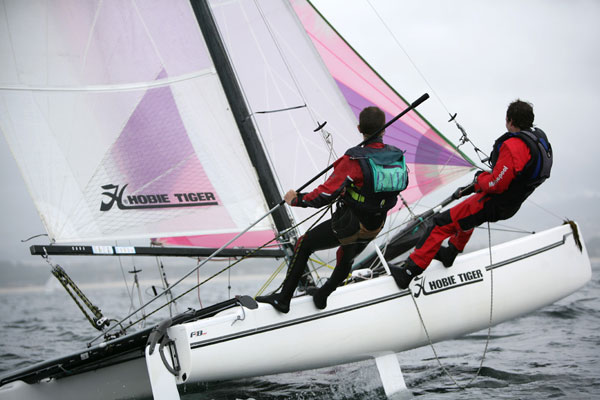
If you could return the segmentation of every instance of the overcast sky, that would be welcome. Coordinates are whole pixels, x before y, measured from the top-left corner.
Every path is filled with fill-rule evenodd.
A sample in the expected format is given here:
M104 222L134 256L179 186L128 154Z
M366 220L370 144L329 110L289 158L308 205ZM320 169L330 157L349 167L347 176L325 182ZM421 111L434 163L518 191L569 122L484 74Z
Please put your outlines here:
M593 0L506 0L502 1L474 0L433 1L361 0L314 0L317 7L366 60L410 102L427 92L433 97L419 108L420 112L455 144L461 133L448 121L448 112L455 113L473 141L487 153L494 140L505 131L504 118L507 105L517 97L532 102L538 126L546 131L553 146L555 161L551 179L534 194L533 200L558 215L571 217L587 223L584 232L585 237L600 236L592 222L600 220L596 205L600 203L600 191L597 116L600 112L600 2ZM0 259L19 260L28 258L28 244L19 243L21 239L44 231L3 136L0 140L0 166L2 181L0 192ZM473 159L478 159L470 147L463 150ZM418 71L412 66L407 54L417 66ZM377 16L373 8L382 16L383 22Z

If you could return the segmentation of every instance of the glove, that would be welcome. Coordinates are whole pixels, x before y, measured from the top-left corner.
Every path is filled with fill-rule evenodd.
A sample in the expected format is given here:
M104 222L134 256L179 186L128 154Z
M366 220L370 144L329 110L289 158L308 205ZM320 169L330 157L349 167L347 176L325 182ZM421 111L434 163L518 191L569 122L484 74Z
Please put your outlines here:
M453 193L452 198L454 199L458 199L464 196L470 195L470 194L474 193L474 186L475 185L471 184L466 186L460 187Z
M474 176L472 185L474 189L474 191L478 193L482 191L481 190L479 183L478 185L478 178L483 172L487 172L486 171L480 170L476 172L476 173Z

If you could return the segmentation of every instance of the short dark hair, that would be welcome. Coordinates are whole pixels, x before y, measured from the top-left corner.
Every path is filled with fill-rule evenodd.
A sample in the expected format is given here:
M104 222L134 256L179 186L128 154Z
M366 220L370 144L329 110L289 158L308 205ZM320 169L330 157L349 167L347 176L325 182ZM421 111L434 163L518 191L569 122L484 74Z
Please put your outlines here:
M517 99L509 105L507 110L506 117L507 121L511 121L514 126L523 129L530 129L533 125L534 119L533 106L531 103L523 101Z
M359 115L359 130L363 135L368 136L372 135L384 127L385 123L385 115L383 111L377 107L371 106L363 109Z

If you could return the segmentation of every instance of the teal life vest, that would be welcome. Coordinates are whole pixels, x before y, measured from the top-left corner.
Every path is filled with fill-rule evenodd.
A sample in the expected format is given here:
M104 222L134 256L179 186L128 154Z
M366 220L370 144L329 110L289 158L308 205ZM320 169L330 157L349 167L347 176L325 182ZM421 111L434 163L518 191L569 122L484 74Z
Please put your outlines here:
M359 188L353 184L346 188L345 201L356 207L370 211L389 210L395 206L398 194L408 186L408 174L403 151L391 145L386 145L382 148L360 147L353 147L344 154L359 162L363 176L363 186Z

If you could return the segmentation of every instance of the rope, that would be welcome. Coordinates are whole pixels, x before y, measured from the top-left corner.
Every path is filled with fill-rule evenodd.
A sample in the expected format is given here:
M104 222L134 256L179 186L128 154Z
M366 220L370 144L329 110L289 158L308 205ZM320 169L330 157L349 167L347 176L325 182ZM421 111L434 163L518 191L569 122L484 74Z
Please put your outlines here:
M283 261L271 275L263 285L258 291L255 297L258 296L262 295L262 294L275 278L281 271L286 264L286 261Z
M50 235L46 234L39 234L32 236L26 239L22 239L21 242L24 243L33 239L36 238L44 236L48 237Z
M146 315L146 319L170 304L170 302L176 301L205 283L213 279L217 276L233 267L256 252L268 246L268 245L297 227L322 211L320 209L297 224L278 234L274 238L242 257L240 259L210 276L201 282L175 297L170 301L157 308ZM143 320L139 319L125 327L125 331ZM182 281L181 279L170 287L172 288ZM324 215L328 209L333 204L331 204L324 210L323 215ZM118 322L120 323L124 322L126 318ZM93 339L91 343L98 339L98 337ZM199 266L195 269L198 270Z
M316 215L319 212L323 211L321 216L319 216L313 224L307 229L307 233L322 219L333 206L335 200L330 203L324 208L317 211L318 212L312 215ZM298 252L302 244L304 238L306 234L300 237L296 246L294 250L294 254L290 263L288 265L293 266L296 260ZM278 288L275 291L279 290L283 285L283 281ZM289 268L288 273L290 272L291 268ZM303 277L306 274L302 274ZM286 276L287 279L287 273Z
M488 325L488 332L485 346L479 367L475 375L464 386L458 383L452 375L442 363L436 350L425 324L424 319L419 308L416 300L411 289L409 291L427 338L429 344L433 352L438 364L442 370L452 381L457 388L461 390L465 389L480 375L491 338L491 330L493 318L493 269L490 269L490 315ZM488 228L489 258L490 268L493 264L492 255L492 248L490 222L487 223Z

